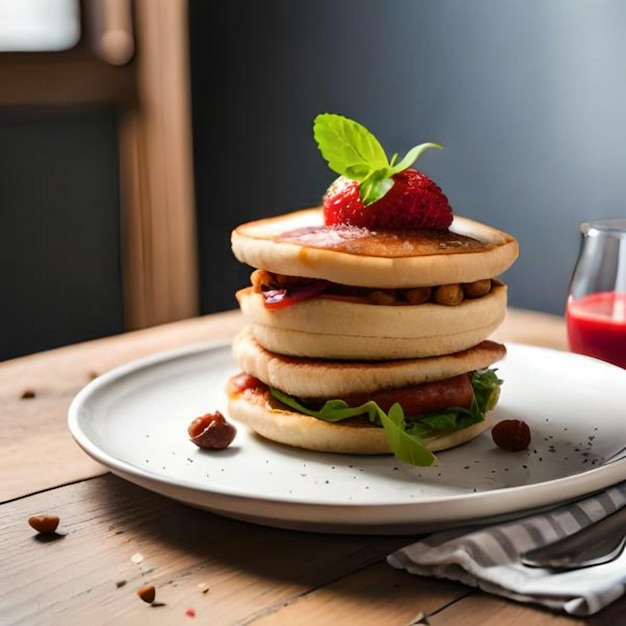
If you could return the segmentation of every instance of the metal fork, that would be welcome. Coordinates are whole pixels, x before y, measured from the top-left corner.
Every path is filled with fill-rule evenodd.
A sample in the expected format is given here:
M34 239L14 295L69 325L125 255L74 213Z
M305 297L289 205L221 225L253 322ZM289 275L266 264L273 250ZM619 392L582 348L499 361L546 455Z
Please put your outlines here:
M520 555L520 561L525 565L531 567L562 569L577 569L606 563L616 559L622 554L626 545L626 505L615 512L571 535L546 545L531 550ZM603 459L600 465L605 465L619 461L626 458L626 445Z
M617 559L622 553L626 544L626 506L600 520L595 522L573 534L549 544L529 551L520 555L520 559L523 564L530 567L535 567L561 569L577 569L601 564Z
M606 465L626 458L626 445L621 448L617 450L617 451L606 457L601 461L600 465Z

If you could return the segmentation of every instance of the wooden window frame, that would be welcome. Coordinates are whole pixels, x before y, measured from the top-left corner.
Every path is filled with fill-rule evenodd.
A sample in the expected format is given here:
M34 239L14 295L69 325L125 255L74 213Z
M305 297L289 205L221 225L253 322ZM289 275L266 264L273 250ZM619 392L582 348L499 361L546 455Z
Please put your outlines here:
M130 331L199 315L198 278L188 46L187 0L81 0L81 40L73 49L58 52L0 53L0 106L39 105L61 107L105 104L114 106L120 113L119 133L122 275L125 329ZM120 55L102 43L122 40ZM114 37L124 33L132 39L130 48L127 39Z

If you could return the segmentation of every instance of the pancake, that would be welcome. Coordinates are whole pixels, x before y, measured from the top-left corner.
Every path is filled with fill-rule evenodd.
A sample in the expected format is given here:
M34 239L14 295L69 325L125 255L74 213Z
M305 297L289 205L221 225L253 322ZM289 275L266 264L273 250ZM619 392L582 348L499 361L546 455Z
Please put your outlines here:
M391 450L387 436L383 428L371 425L364 418L355 418L349 421L332 423L286 409L270 397L269 393L256 390L249 390L242 394L229 395L228 404L229 414L238 422L244 424L255 433L266 439L293 447L322 452L349 454L391 454ZM492 426L492 422L487 418L464 429L439 433L435 436L422 439L424 446L432 452L445 450L470 441Z
M236 292L241 310L250 322L252 333L261 345L270 351L287 355L334 359L398 359L442 355L461 351L476 345L488 337L503 321L506 313L507 289L503 283L495 282L490 294L476 299L468 299L455 306L443 306L435 303L388 305L348 301L322 295L275 310L265 307L263 294L250 287Z
M486 368L504 357L507 351L502 344L492 341L484 341L464 351L437 357L378 361L374 362L360 361L334 361L322 359L287 357L264 349L255 339L248 327L240 331L233 341L233 354L236 364L245 372L267 384L293 396L328 398L363 392L373 392L447 379L471 371Z
M481 223L456 215L449 231L374 231L353 227L324 226L322 208L316 207L243 224L234 229L231 236L232 252L238 260L251 266L285 275L324 279L351 286L402 288L472 282L480 279L496 277L512 265L519 253L516 239L504 232Z

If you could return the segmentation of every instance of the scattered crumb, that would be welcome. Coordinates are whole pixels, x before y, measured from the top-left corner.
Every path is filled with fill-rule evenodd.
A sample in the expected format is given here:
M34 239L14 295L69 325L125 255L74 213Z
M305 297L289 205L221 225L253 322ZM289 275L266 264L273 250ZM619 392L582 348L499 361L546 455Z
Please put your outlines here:
M131 556L131 561L136 564L140 564L144 559L144 557L141 553L137 552Z
M196 616L196 612L194 608L190 607L185 611L185 615L189 617L194 617Z
M156 593L155 587L152 585L145 585L137 590L137 594L140 599L149 604L153 603L155 599Z
M39 533L45 535L54 534L57 530L60 521L58 516L54 515L37 515L29 517L28 522L31 527Z
M21 395L21 399L32 399L36 397L36 395L35 391L31 389L27 389L26 391L25 389Z
M127 583L128 582L124 579L120 579L122 580L117 580L115 583L116 588L120 588L126 585Z

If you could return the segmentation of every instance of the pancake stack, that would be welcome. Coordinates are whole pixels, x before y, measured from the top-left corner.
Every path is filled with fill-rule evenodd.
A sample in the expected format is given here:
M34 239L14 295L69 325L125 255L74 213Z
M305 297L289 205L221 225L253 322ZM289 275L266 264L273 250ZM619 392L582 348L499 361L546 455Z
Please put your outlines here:
M507 286L498 278L518 257L518 242L509 234L467 218L454 216L448 228L374 228L345 223L330 223L325 205L243 224L232 231L231 244L236 259L252 267L251 285L236 292L238 303L249 324L233 341L233 355L242 372L229 380L229 415L266 439L303 449L350 454L391 454L413 465L428 465L436 461L433 453L470 441L490 426L488 414L496 404L502 382L490 367L505 356L505 346L487 339L506 317Z

